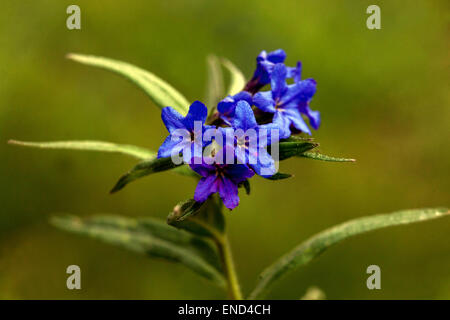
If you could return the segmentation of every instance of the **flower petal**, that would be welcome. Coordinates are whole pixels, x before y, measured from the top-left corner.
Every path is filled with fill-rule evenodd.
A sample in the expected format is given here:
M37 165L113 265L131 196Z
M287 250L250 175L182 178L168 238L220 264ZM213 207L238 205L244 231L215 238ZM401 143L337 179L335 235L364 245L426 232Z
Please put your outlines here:
M181 152L183 147L188 147L189 149L189 142L183 142L181 137L178 138L180 139L175 139L177 138L170 135L169 135L162 144L159 148L158 151L157 158L171 157L172 153L172 150L176 147L177 147L177 151Z
M260 149L258 156L258 161L256 164L252 165L252 167L258 175L265 177L269 177L275 174L277 170L275 167L275 162L274 160L265 149Z
M298 60L296 67L294 67L288 68L288 73L287 77L289 78L293 78L295 83L301 81L302 65L303 64L299 61Z
M218 184L219 194L224 204L227 208L231 210L238 206L239 202L238 190L238 186L231 180L226 177L223 177L220 181L222 182Z
M263 91L265 92L260 92L256 93L253 97L253 102L256 107L265 112L274 113L276 112L275 105L275 103L272 97L272 92L270 91Z
M183 121L183 117L181 114L171 107L164 107L162 110L161 116L162 120L166 127L170 134L171 133L176 129L185 128Z
M274 116L273 120L273 124L279 128L279 137L280 139L284 139L288 138L291 134L290 127L291 122L289 118L285 115L285 113L281 111L277 111Z
M267 60L273 63L283 63L285 60L286 59L286 55L285 51L281 49L277 49L269 53L268 54L265 50L260 53L257 58L257 61L266 60Z
M239 128L245 131L249 129L257 127L258 125L255 118L254 113L250 105L246 101L242 100L237 103L235 111L235 115L232 124L234 128Z
M235 105L235 101L232 96L227 96L227 97L220 101L217 106L217 110L220 111L218 112L224 115L230 115L233 113Z
M203 202L212 194L217 192L218 186L217 176L213 174L206 177L201 178L197 185L194 196L194 200L199 202Z
M285 65L281 63L279 63L274 66L271 76L271 86L272 96L274 100L276 100L282 97L286 91L287 90L286 79L287 74L287 70Z
M243 100L252 105L252 96L249 92L243 91L240 92L233 96L234 101L237 102L241 100Z
M288 117L292 125L297 129L310 135L311 135L311 132L309 128L303 119L298 109L289 109L285 110L285 116Z
M194 130L194 121L199 121L203 124L205 123L207 116L207 109L205 105L199 101L196 101L191 104L189 111L185 118L183 119L183 123L186 129L190 131Z
M307 106L305 107L300 109L301 112L305 114L308 118L311 126L316 130L319 128L321 122L320 113L319 111L314 111L309 108L309 106Z
M254 174L254 173L247 165L243 164L236 164L232 165L228 165L225 169L226 174L228 178L236 182L237 183L241 182L248 178L251 178Z
M207 164L204 160L203 158L196 158L194 157L189 165L191 169L203 177L206 177L210 175L215 175L215 173L216 169L214 165Z

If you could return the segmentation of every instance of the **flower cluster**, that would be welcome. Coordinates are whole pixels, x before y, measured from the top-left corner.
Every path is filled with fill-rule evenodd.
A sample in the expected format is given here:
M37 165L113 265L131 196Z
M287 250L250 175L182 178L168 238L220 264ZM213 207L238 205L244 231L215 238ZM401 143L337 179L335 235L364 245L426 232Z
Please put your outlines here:
M232 96L228 96L218 103L216 111L208 117L208 110L203 103L196 101L190 106L188 114L183 116L171 107L165 107L162 111L162 119L169 133L158 152L158 158L167 157L179 157L201 176L194 195L195 201L204 202L211 194L218 193L227 209L233 209L239 204L238 187L255 174L268 178L277 172L276 164L278 159L274 159L267 150L267 146L276 145L279 139L287 139L293 134L303 133L312 134L303 117L307 118L311 127L317 130L320 124L320 113L310 109L309 105L316 91L316 81L312 79L301 80L302 65L299 61L295 67L289 67L284 64L286 53L280 49L269 53L262 51L258 56L256 70L242 91ZM270 84L270 91L261 91L265 86Z

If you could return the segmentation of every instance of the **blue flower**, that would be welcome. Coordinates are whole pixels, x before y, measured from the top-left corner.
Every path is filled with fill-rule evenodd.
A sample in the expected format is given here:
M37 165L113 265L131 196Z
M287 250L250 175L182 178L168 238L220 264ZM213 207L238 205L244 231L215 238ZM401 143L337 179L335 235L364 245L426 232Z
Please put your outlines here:
M157 157L159 158L172 156L173 153L178 155L183 150L190 150L190 152L183 153L183 160L188 164L193 156L201 156L202 152L202 147L206 146L209 142L203 142L202 140L203 132L208 129L213 129L216 127L204 125L207 117L207 109L205 105L198 101L194 101L189 108L188 114L184 117L171 107L166 107L162 109L162 119L166 127L170 134L159 148Z
M244 90L251 93L255 93L259 91L265 85L270 83L271 79L271 74L275 65L275 64L284 62L286 58L286 54L283 49L279 49L268 53L265 51L263 51L258 55L257 59L257 66L253 76L251 80L247 84Z
M247 164L259 175L266 177L272 176L276 171L274 160L267 151L267 146L271 144L271 130L278 129L274 124L258 125L251 107L246 101L241 100L236 104L234 117L231 124L232 128L219 128L224 134L227 147L231 147L234 151L236 157L239 163Z
M201 164L190 164L190 167L202 177L197 185L193 199L199 202L204 202L210 195L218 192L220 197L227 208L231 210L238 206L239 202L238 189L238 184L251 177L255 174L246 164L218 164L217 162L207 161L203 158Z
M302 63L299 61L298 60L296 67L287 67L287 78L293 78L295 83L300 82L301 80L302 67Z
M242 100L247 102L248 104L252 105L252 98L251 94L245 91L243 91L233 96L228 96L224 99L218 103L217 108L220 114L221 119L227 124L230 125L234 116L235 112L236 104L240 101Z
M302 114L307 116L312 127L317 130L320 125L320 113L317 111L313 111L309 108L309 104L316 91L316 81L312 79L301 80L291 85L286 85L286 79L288 70L285 65L280 63L274 66L271 77L271 91L260 92L254 95L253 100L254 105L263 111L274 114L272 122L280 128L280 139L288 138L291 134L291 127L306 133L311 134L310 130L303 119Z

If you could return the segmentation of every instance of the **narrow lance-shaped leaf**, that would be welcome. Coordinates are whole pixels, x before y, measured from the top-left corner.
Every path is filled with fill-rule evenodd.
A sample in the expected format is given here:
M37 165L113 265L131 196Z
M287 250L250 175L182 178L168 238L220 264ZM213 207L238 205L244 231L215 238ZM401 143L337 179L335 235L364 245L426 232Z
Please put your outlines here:
M301 155L307 151L312 149L318 146L320 144L316 143L301 141L282 141L278 143L279 149L279 160L285 160L292 157Z
M84 235L140 253L146 254L152 257L162 258L171 261L183 264L197 273L221 286L225 283L217 251L211 242L181 230L170 227L161 221L150 218L134 219L115 216L96 216L86 219L82 219L72 216L59 216L53 218L51 221L54 225L62 229L78 234Z
M355 159L347 158L340 158L329 156L316 152L305 152L301 154L298 156L315 160L317 160L332 162L353 162L357 161Z
M109 142L97 141L91 141L87 140L83 141L65 141L43 142L30 142L13 140L9 140L8 143L10 144L34 148L62 150L64 149L71 150L94 151L125 154L141 160L148 160L155 159L156 153L148 149L132 145L118 144ZM186 165L182 165L174 168L172 171L181 175L195 177L200 177Z
M171 106L184 115L188 112L189 103L184 96L170 85L155 75L145 70L125 62L115 60L108 58L89 55L85 55L72 53L67 55L67 58L84 64L99 67L116 73L123 76L131 81L141 88L152 100L155 104L161 108L168 106Z
M223 76L219 60L217 56L213 55L209 55L207 58L208 71L207 96L207 105L209 109L209 115L215 110L216 106L220 99L224 97L223 80Z
M222 58L221 61L224 66L230 73L230 82L228 90L227 95L234 95L238 93L244 89L246 82L246 80L242 72L230 61L228 59Z
M131 156L138 159L142 160L154 158L156 155L155 153L147 149L140 147L132 145L119 144L107 142L99 141L65 141L43 142L29 142L25 141L9 140L8 143L10 144L28 147L40 148L45 149L65 149L78 150L107 152L114 153L119 153Z
M256 299L263 298L274 284L289 273L306 264L322 253L331 246L349 237L362 233L386 227L423 221L443 217L449 215L450 211L446 208L436 208L432 209L418 209L401 211L389 214L382 214L355 219L336 226L319 233L296 247L294 249L283 256L261 273L256 287L250 295L248 299Z
M264 178L270 180L281 180L286 179L292 177L292 174L283 173L279 172L278 172L273 175L269 177Z
M142 161L138 164L127 173L121 177L111 191L111 193L117 192L123 188L128 184L133 181L142 177L155 173L172 169L180 166L183 164L175 164L170 156L165 158L154 159Z

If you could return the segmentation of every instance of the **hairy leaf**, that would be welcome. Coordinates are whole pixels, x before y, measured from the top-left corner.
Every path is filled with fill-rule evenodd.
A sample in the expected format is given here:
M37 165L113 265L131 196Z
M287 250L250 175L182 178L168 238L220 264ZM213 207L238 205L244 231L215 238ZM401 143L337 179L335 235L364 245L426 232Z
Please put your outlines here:
M135 219L116 216L109 216L104 215L83 219L73 216L57 216L52 218L52 224L64 230L101 240L107 243L114 244L135 252L147 254L152 257L156 257L183 264L197 273L221 286L225 283L218 254L216 249L210 241L201 238L184 231L175 229L156 219L148 218Z
M246 82L246 80L242 72L230 61L228 59L222 58L221 61L224 66L230 73L231 79L230 77L230 82L228 90L226 95L234 95L238 93L244 89Z
M273 175L269 177L268 177L264 179L273 180L281 180L286 179L292 177L292 176L293 175L284 173L278 172Z
M66 141L44 142L29 142L13 140L9 140L7 143L15 145L46 149L67 149L74 150L108 152L125 154L141 160L150 160L155 159L156 153L150 150L140 147L132 145L128 145L99 141ZM198 178L200 176L190 169L188 165L180 165L171 170L176 173L181 175L194 177Z
M207 58L208 71L207 96L207 104L209 111L210 115L215 109L218 102L224 97L223 78L222 70L220 65L219 58L214 55L209 55Z
M156 155L155 153L147 149L140 147L132 145L128 145L99 141L65 141L43 142L30 142L13 140L9 140L8 143L16 145L30 147L46 149L68 149L75 150L98 151L104 152L119 153L131 156L142 160L154 158Z
M178 165L173 162L171 157L165 157L167 158L152 159L143 161L138 164L127 173L121 177L113 188L110 192L115 193L123 188L129 183L135 180L148 175L159 172L169 170L182 165Z
M450 211L446 208L435 208L433 209L418 209L401 211L388 214L382 214L354 219L321 232L302 243L283 256L261 273L256 287L250 295L248 299L256 299L263 298L274 284L287 274L308 263L331 246L349 237L365 232L391 226L406 224L439 218L449 215Z
M155 75L145 70L125 62L114 60L109 58L71 53L67 55L67 58L83 64L94 66L108 70L123 76L131 81L141 88L152 100L155 104L161 108L168 106L172 107L184 115L188 112L189 103L184 96L170 85Z
M315 152L305 152L301 154L298 156L311 159L324 161L333 162L354 162L357 160L353 159L345 158L340 158L329 156Z
M307 142L303 141L281 141L283 142L279 142L279 160L285 160L291 157L298 156L303 154L307 151L311 150L319 145L318 143Z

